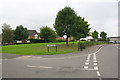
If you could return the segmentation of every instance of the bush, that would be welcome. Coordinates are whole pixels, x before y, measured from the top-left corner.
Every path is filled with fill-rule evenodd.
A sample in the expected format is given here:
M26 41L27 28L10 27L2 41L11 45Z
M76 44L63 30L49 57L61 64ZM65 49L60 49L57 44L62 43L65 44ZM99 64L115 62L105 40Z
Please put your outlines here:
M76 40L71 40L68 42L74 42Z
M45 40L37 39L29 39L31 43L45 43Z
M66 42L66 40L65 40L59 39L61 40L56 40L56 42Z
M79 43L79 48L82 52L83 49L85 49L85 43Z
M82 51L84 49L87 47L95 45L106 44L108 43L104 42L91 42L85 41L87 42L80 42L78 45L78 49Z

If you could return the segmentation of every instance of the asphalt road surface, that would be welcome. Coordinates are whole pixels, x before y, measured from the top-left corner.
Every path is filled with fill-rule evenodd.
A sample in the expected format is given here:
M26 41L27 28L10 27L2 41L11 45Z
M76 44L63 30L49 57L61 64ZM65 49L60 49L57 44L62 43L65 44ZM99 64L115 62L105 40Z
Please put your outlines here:
M98 79L105 78L118 78L118 44L111 44L107 45L99 45L91 47L88 48L82 51L81 51L74 53L69 54L46 56L48 55L40 56L22 56L9 59L4 59L2 62L2 77L5 78L100 78Z

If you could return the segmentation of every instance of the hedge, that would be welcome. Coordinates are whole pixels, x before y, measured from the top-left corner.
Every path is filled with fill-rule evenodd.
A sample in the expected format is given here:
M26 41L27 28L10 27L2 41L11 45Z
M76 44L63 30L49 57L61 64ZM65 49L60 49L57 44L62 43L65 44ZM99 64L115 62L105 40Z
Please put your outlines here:
M107 44L107 42L81 42L79 43L78 44L78 50L82 50L81 51L87 47L94 45Z
M37 39L29 39L30 41L30 43L45 43L45 40Z

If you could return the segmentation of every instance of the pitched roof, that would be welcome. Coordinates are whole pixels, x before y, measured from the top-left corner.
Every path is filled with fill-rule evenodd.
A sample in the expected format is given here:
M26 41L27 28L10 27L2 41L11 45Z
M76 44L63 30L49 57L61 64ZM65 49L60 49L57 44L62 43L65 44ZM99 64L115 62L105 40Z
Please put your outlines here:
M29 36L35 36L33 35L38 34L36 30L28 30Z
M114 37L108 37L111 38L120 38L120 36L116 36Z

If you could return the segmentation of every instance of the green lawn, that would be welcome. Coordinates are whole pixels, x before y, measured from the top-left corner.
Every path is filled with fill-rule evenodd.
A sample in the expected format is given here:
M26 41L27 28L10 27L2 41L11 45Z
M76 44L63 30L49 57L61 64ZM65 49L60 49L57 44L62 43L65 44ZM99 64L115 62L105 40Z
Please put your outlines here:
M68 45L67 47L65 42L60 42L58 43L43 43L29 44L24 44L14 45L2 46L2 53L9 53L14 54L29 55L51 55L60 54L64 54L68 53L77 52L78 50L78 42L74 42L74 45L73 42L69 42L69 47ZM58 44L59 45L57 51L57 53L54 46L50 47L49 50L50 50L48 53L47 45L50 44ZM106 44L106 42L93 42L92 46L93 45ZM83 44L88 43L92 43L90 42L82 41L82 43L85 43ZM87 44L86 48L88 46Z
M69 46L66 46L65 42L60 42L62 43L43 43L29 44L24 44L16 45L2 46L2 52L5 53L18 54L33 55L48 55L61 54L70 53L78 51L77 45L78 46L77 42L74 43L76 44L72 44L72 42L69 42ZM48 53L47 46L49 44L58 44L59 46L58 45L58 50L56 53L55 48L56 47L50 47L50 51Z

